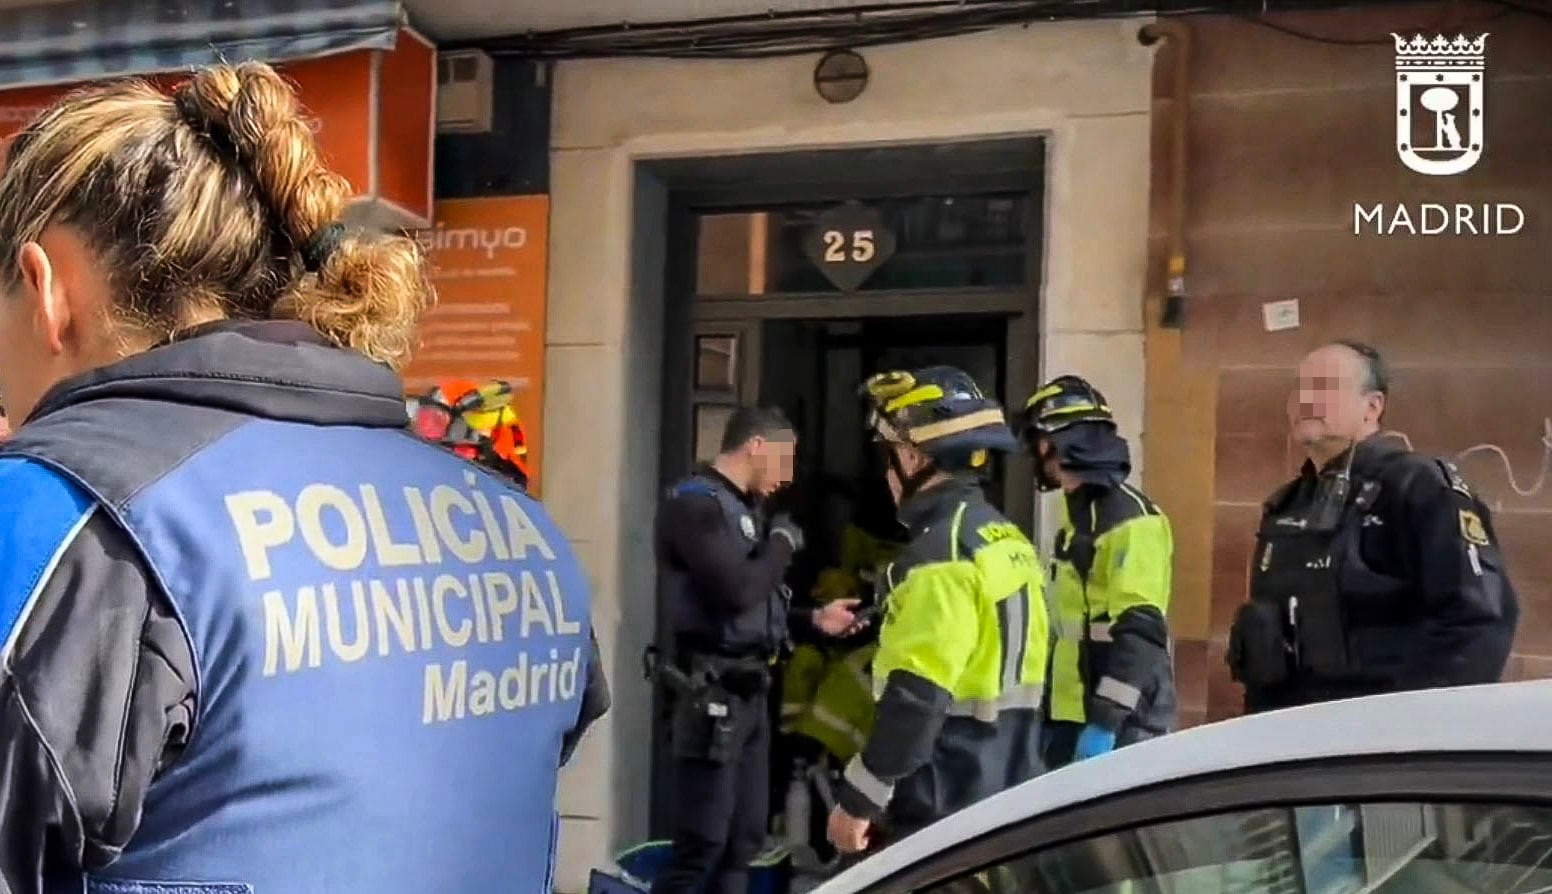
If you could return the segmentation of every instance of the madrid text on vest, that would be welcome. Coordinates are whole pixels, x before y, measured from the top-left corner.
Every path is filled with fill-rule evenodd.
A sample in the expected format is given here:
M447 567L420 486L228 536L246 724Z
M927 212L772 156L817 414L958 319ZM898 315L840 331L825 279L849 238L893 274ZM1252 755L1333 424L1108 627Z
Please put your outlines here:
M1371 206L1354 203L1353 234L1394 235L1454 235L1504 236L1518 234L1525 226L1526 218L1523 208L1513 203L1450 204L1432 203L1387 205L1378 202Z
M470 472L467 492L444 484L428 489L403 486L399 505L387 505L376 487L363 483L352 492L331 484L308 484L291 499L269 490L244 491L224 498L252 582L271 581L278 567L296 567L278 557L299 550L320 579L267 587L260 596L265 629L264 676L321 668L328 655L343 663L415 653L431 653L515 640L519 652L510 667L470 671L467 658L425 665L422 723L434 723L575 697L583 654L574 639L582 630L581 618L567 618L556 554L515 496L504 492L488 497ZM566 637L564 648L554 648L553 637Z

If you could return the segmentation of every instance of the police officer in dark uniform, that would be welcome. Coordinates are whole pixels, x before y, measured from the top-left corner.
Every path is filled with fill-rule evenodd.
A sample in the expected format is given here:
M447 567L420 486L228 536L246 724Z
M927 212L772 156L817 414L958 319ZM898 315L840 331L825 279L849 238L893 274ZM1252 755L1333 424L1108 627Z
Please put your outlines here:
M1378 351L1360 342L1340 341L1314 350L1300 364L1298 389L1289 404L1293 435L1309 455L1299 475L1267 499L1252 560L1249 601L1239 609L1231 633L1228 662L1233 677L1245 686L1247 713L1393 691L1496 682L1506 665L1518 618L1518 600L1508 579L1487 508L1469 489L1452 463L1412 452L1400 439L1379 432L1388 392L1388 373Z
M802 530L783 513L766 520L761 500L791 481L796 443L794 428L777 409L749 407L736 410L726 425L719 454L709 465L671 488L657 516L656 549L670 629L669 652L657 669L674 694L672 745L674 760L673 848L670 864L654 881L653 894L707 890L719 894L740 894L748 888L748 865L763 845L768 816L771 728L768 698L772 664L787 642L789 624L807 624L832 637L856 632L855 599L835 600L820 608L794 608L782 580L795 552L804 547Z

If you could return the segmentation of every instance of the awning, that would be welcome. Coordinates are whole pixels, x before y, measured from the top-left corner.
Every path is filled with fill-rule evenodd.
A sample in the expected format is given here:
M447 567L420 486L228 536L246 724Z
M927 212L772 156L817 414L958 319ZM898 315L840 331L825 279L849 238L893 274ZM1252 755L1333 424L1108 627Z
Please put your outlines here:
M354 50L391 48L404 16L399 0L56 0L0 12L0 89L89 81L108 77L177 71L218 62L263 61L278 62L317 57Z

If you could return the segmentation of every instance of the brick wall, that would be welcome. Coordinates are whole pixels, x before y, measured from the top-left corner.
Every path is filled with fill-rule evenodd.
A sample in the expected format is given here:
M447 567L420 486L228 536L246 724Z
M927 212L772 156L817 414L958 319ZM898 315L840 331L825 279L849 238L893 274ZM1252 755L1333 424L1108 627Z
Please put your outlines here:
M1491 6L1443 3L1276 16L1274 23L1339 40L1378 39L1374 45L1340 46L1299 39L1239 18L1192 18L1193 64L1187 240L1189 306L1183 330L1160 330L1156 295L1149 308L1148 484L1180 530L1176 596L1177 664L1186 724L1237 714L1240 694L1222 666L1228 624L1244 593L1259 502L1303 460L1288 438L1285 407L1299 357L1311 347L1336 336L1362 338L1380 346L1395 369L1387 426L1405 432L1419 450L1452 455L1486 443L1502 449L1521 489L1532 489L1544 468L1543 424L1552 414L1552 153L1552 21ZM1394 150L1394 31L1488 36L1484 158L1459 176L1427 177L1404 168ZM1460 460L1468 480L1488 498L1524 611L1511 676L1552 676L1552 480L1530 497L1515 493L1497 452L1479 448ZM1514 236L1354 235L1353 203L1516 202L1527 215L1523 230ZM1168 195L1171 49L1161 50L1155 74L1152 283L1162 284ZM1263 302L1299 299L1300 328L1268 333L1262 323Z

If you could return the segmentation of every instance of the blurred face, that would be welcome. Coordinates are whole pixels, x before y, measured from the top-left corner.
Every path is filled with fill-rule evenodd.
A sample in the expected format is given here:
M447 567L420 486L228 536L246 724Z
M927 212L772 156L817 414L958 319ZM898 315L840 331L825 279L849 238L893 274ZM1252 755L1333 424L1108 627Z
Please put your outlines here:
M1343 345L1331 345L1319 349L1306 356L1299 367L1296 391L1290 396L1289 411L1293 437L1307 449L1360 440L1376 432L1385 401L1384 394L1366 389L1366 364L1360 355Z
M904 487L901 471L907 479L915 475L930 463L928 458L915 448L908 445L898 444L886 444L881 448L895 455L898 463L885 462L885 476L892 497L897 506L901 503Z
M751 473L749 487L751 493L763 497L768 496L792 482L794 471L796 440L794 435L783 437L755 437L748 442L747 448Z
M22 244L16 259L0 259L0 264L11 262L19 275L13 283L0 274L0 391L9 417L18 424L28 416L44 394L59 381L117 359L116 346L106 326L107 287L82 239L66 227L49 227L36 242Z
M1054 444L1049 437L1041 436L1037 442L1035 459L1037 466L1037 478L1042 489L1051 490L1058 488L1061 482L1059 457Z

